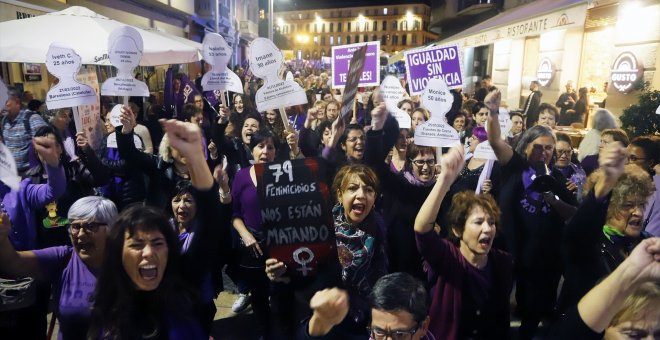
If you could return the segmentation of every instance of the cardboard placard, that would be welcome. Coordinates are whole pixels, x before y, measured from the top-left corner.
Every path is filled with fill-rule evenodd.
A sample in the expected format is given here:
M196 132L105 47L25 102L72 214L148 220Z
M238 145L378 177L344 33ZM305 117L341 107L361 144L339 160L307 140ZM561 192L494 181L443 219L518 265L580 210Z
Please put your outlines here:
M61 43L52 43L49 47L46 59L46 67L51 74L59 79L59 82L50 89L46 96L46 101L48 109L52 110L62 108L72 107L80 105L94 104L97 99L95 90L89 86L81 83L75 78L81 66L81 58L73 49L66 45Z
M380 86L380 93L388 110L398 122L400 128L405 128L410 129L412 121L410 115L405 111L398 108L398 103L405 98L406 92L399 80L396 76L388 75L383 81Z
M417 95L422 93L430 79L437 78L442 78L449 88L461 88L463 84L463 78L460 57L460 51L458 45L448 45L415 50L404 52L407 78L411 95Z
M117 144L116 133L112 133L108 135L106 142L106 146L109 148L117 148ZM141 139L137 134L133 134L134 144L137 149L143 151L145 148L143 143Z
M323 178L325 174L324 164L317 159L309 158L297 160L288 160L281 163L255 164L255 171L257 179L257 187L264 230L266 230L266 240L269 256L287 264L294 277L308 277L314 275L319 265L336 256L336 245L334 235L334 225L330 204L329 187Z
M100 148L105 137L104 133L105 129L101 120L100 113L100 99L99 92L100 90L95 66L85 65L78 74L78 80L94 89L96 93L96 100L93 104L77 106L77 111L74 107L73 113L77 131L84 131L89 141L90 146L96 151Z
M481 159L492 160L497 160L497 158L489 142L485 141L478 144L475 150L474 155L473 157Z
M348 74L345 85L343 94L342 105L340 112L340 115L343 119L351 121L347 117L353 108L355 96L357 92L360 78L364 66L368 45L363 45L355 50L350 61L350 67L348 70Z
M117 127L122 125L121 120L120 122L120 117L122 105L120 104L116 104L112 109L109 117L111 125L116 128Z
M133 76L133 70L138 66L143 53L143 41L141 36L137 30L129 26L125 26L116 29L111 33L108 39L108 51L109 59L112 64L117 70L117 76L107 79L103 84L101 88L101 94L107 96L138 96L149 97L149 92L148 86L144 82L137 79Z
M21 179L18 175L17 167L13 156L11 152L4 143L0 142L0 180L13 190L19 190L19 187Z
M426 122L417 126L414 138L415 144L424 146L443 147L453 146L460 143L460 139L457 131L451 126L446 121L445 115L451 108L453 101L453 97L442 78L434 78L429 80L427 88L425 89L421 98L421 106L427 109L430 113L430 119Z
M227 63L230 62L232 52L231 48L220 34L214 33L207 33L203 41L203 58L205 62L211 65L211 69L202 76L201 84L204 91L212 91L216 90L225 91L230 91L243 94L243 86L241 80L234 72L227 68Z
M379 68L380 62L379 58L380 44L379 40L373 42L361 43L337 46L332 47L332 71L331 88L342 88L348 85L348 79L350 75L351 69L354 65L353 59L356 51L363 46L368 46L364 56L362 69L359 73L359 86L378 86L380 82L380 73Z
M500 107L499 110L498 119L499 121L501 138L505 140L509 133L512 127L512 122L510 118L509 112L504 108ZM484 127L487 132L488 132L488 124L485 124Z
M284 60L282 53L274 44L273 42L265 38L256 38L250 45L250 69L253 74L258 77L264 79L264 84L256 93L255 100L258 112L264 112L268 110L297 105L307 104L307 99L305 91L299 84L294 81L281 80L278 75Z

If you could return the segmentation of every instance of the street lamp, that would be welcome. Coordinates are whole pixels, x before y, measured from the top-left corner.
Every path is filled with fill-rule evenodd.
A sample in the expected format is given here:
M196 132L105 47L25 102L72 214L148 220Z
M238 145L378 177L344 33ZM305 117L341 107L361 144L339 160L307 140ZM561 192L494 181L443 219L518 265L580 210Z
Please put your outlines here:
M273 14L274 8L274 0L269 0L268 5L268 13L269 11L268 18L268 39L272 41L273 41L273 34L274 16L274 12ZM286 0L280 0L283 1L288 1Z

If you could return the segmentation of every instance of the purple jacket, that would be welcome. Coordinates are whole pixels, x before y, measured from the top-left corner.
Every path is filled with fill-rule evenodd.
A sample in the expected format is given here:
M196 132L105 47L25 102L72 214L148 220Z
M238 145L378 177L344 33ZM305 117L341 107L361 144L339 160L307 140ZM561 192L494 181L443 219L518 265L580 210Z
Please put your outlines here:
M0 196L5 209L9 216L12 224L12 228L9 238L17 251L30 250L37 248L36 240L37 228L37 224L35 220L34 211L40 208L62 196L66 189L66 180L63 166L53 167L46 165L45 167L48 178L47 184L32 184L29 178L24 179L20 182L19 191L12 190L0 181Z
M459 248L455 246L448 241L440 238L435 232L431 231L425 234L416 233L417 247L424 258L429 268L429 278L433 278L431 295L432 299L429 331L438 339L458 339L461 320L460 320L464 282L467 270L465 266L471 266L460 252ZM512 277L513 261L510 254L492 248L488 255L489 264L492 268L492 282L491 301L496 305L498 320L490 320L496 326L492 331L493 338L503 339L508 338L509 322L509 298L512 286Z

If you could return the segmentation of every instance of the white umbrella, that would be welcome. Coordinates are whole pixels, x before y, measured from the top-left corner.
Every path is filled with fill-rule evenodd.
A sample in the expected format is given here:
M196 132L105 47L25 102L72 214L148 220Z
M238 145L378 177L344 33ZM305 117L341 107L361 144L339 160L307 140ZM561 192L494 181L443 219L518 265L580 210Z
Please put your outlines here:
M30 18L8 21L0 23L0 61L9 62L44 63L49 45L53 42L61 42L69 45L80 55L83 64L106 65L111 65L107 55L108 37L115 28L128 25L108 18L98 14L84 7L73 6L64 10ZM144 44L144 51L140 65L147 66L196 62L200 60L199 48L189 43L183 43L180 39L173 39L154 32L136 28L142 37Z

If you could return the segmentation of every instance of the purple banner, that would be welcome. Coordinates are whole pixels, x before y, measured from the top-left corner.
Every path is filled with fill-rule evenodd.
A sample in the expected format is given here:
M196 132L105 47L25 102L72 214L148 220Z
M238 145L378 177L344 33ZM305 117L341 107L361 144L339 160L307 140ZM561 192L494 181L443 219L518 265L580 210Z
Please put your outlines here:
M332 48L332 88L341 88L345 87L350 66L350 62L354 52L366 43L358 43L356 44L337 46ZM367 42L367 49L365 62L359 82L359 86L378 86L380 83L379 58L380 44L379 40L374 42Z
M443 46L405 52L405 61L410 95L417 95L423 92L429 80L433 78L442 78L450 89L462 87L463 83L459 46L455 45Z

